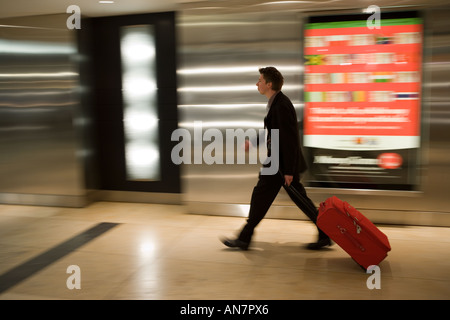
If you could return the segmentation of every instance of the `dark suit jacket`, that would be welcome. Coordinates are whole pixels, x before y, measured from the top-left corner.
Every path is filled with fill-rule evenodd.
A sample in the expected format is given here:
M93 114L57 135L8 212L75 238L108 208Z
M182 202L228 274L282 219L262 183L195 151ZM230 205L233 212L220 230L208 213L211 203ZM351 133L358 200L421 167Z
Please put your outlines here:
M298 123L295 109L289 98L280 91L275 97L268 113L264 120L265 126L268 131L267 144L268 156L271 156L271 129L279 129L279 168L283 175L293 175L295 179L299 179L301 174L308 168L301 150Z

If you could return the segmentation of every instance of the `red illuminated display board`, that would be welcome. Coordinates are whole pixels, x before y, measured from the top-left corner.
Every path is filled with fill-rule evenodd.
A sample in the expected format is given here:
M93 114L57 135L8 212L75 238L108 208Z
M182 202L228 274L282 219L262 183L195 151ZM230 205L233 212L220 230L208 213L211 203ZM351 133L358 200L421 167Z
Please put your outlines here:
M422 20L414 14L410 17L396 17L395 13L383 19L383 13L379 28L368 28L367 19L358 19L347 16L343 21L337 16L321 18L306 24L304 35L304 55L305 59L303 141L310 157L311 185L321 186L396 189L409 189L417 183L413 168L417 166L417 151L420 147L422 40Z

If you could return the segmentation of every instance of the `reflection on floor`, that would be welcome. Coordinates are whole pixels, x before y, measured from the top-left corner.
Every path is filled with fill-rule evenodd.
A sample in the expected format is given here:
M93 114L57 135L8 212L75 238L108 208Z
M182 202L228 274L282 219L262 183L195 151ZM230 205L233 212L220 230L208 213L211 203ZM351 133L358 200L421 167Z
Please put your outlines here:
M281 300L326 299L450 299L450 228L403 226L378 226L389 238L392 248L387 259L380 264L380 289L369 289L367 285L376 283L337 245L321 251L309 251L304 248L305 244L316 239L316 229L309 221L264 219L258 227L251 250L244 252L227 248L218 240L222 236L233 236L245 222L244 218L186 214L184 206L128 203L98 202L82 209L27 206L0 205L0 299L93 299L224 300L250 300L254 299Z

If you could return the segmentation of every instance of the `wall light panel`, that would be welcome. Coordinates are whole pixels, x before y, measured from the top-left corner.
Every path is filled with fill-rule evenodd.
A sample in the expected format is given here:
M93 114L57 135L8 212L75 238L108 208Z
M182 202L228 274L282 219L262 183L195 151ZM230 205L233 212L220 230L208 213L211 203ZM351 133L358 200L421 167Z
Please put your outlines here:
M122 74L122 94L124 106L123 115L125 142L125 149L126 171L127 180L143 180L154 181L160 179L159 127L159 118L157 106L157 95L155 49L154 27L150 25L121 26L120 48L121 52Z

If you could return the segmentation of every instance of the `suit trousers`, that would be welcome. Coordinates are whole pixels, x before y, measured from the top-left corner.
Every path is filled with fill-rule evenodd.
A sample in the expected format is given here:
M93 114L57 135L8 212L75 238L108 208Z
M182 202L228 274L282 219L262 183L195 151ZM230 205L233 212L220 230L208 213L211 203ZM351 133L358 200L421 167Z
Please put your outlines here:
M283 186L292 200L308 217L312 222L316 224L318 212L314 204L308 196L304 187L299 180L294 178L291 184L304 198L308 204L306 205L295 197L290 189L284 185L284 178L280 173L273 175L259 175L259 179L252 193L249 213L246 225L243 228L239 235L238 239L246 243L250 243L254 232L254 230L264 217L275 199L281 188ZM318 228L319 234L319 240L328 236Z

